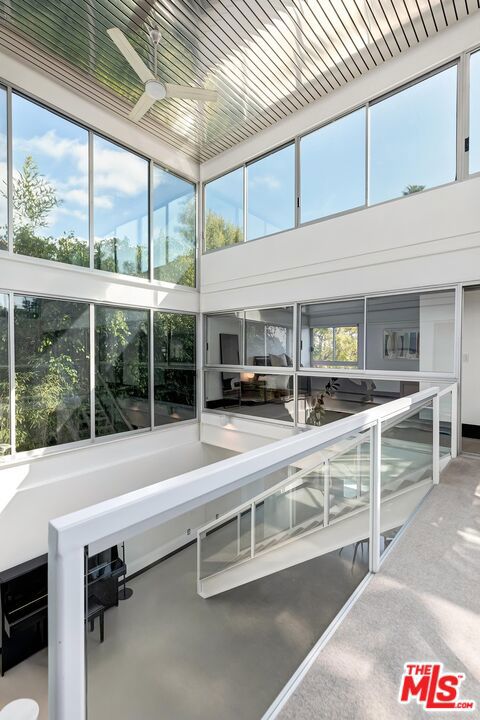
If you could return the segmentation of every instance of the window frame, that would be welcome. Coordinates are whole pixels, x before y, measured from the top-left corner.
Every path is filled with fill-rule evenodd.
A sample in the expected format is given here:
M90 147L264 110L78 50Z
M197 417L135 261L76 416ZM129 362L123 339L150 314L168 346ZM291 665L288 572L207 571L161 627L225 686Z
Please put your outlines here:
M7 97L7 216L8 220L7 237L7 249L0 249L0 256L5 255L12 258L20 258L45 267L56 267L113 278L117 278L120 282L147 285L191 292L199 292L199 257L200 253L199 230L199 203L200 181L187 175L182 175L152 156L143 153L129 144L119 140L106 132L83 122L19 87L14 83L5 81L0 77L0 87L6 91ZM83 266L31 256L22 255L13 251L13 146L12 97L13 93L86 131L88 135L88 219L89 265ZM148 165L147 215L148 231L148 253L149 269L147 277L140 277L102 270L94 267L94 227L93 204L93 145L95 136L113 144L145 160ZM154 279L153 272L153 182L153 165L194 186L195 212L195 285L191 287Z
M464 139L460 138L463 145L461 149L463 151L465 170L465 177L468 179L480 176L480 169L473 172L470 171L470 151L471 129L471 110L470 106L471 90L471 64L472 56L478 54L480 59L480 43L465 53L464 62L464 81L461 90L463 97L463 101L462 105L464 113L463 123L464 125ZM465 150L465 143L467 140L469 144L469 149ZM480 128L478 132L479 136L478 142L480 145Z

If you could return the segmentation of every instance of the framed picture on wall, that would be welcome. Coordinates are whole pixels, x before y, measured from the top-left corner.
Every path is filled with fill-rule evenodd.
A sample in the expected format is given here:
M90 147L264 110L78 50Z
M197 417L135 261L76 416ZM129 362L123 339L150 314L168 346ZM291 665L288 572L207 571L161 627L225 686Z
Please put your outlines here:
M399 330L384 330L384 359L389 360L401 359L410 360L419 360L419 331L416 329L401 329Z

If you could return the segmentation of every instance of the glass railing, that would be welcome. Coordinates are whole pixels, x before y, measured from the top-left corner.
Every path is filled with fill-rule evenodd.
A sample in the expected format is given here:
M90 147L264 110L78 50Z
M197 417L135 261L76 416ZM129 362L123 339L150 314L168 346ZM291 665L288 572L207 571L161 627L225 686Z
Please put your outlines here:
M109 717L155 719L161 706L163 720L192 717L202 720L240 716L249 720L260 718L367 574L379 570L383 553L438 479L443 453L455 454L456 387L441 390L430 388L365 411L68 515L51 523L49 538L49 708L57 720L87 720ZM132 598L116 603L117 580L105 578L91 594L84 586L85 547L89 558L124 541ZM104 620L104 639L100 638L100 619ZM119 683L117 678L129 675L129 683ZM85 623L85 612L95 628Z

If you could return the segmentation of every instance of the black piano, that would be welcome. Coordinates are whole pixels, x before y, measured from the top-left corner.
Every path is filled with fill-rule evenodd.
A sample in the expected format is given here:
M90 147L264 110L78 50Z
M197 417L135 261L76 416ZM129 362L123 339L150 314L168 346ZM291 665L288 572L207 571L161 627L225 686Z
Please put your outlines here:
M0 573L0 615L2 624L1 635L1 675L14 666L31 655L47 646L48 637L48 557L46 554ZM119 556L118 547L114 546L89 558L86 581L88 586L88 598L93 597L106 609L118 604L118 579L126 574L126 565Z

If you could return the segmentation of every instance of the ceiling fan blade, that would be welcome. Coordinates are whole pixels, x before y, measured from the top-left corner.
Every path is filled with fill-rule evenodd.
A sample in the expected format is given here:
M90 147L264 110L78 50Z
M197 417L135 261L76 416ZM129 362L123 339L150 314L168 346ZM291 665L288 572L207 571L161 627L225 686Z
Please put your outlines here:
M134 107L129 114L129 119L134 122L138 122L146 113L156 101L144 92L139 99Z
M120 52L138 76L143 82L150 80L155 79L154 75L146 65L131 44L122 31L117 28L111 28L106 31Z
M165 83L166 97L171 98L189 99L198 100L204 102L210 101L214 102L218 100L218 92L199 87L188 86Z

